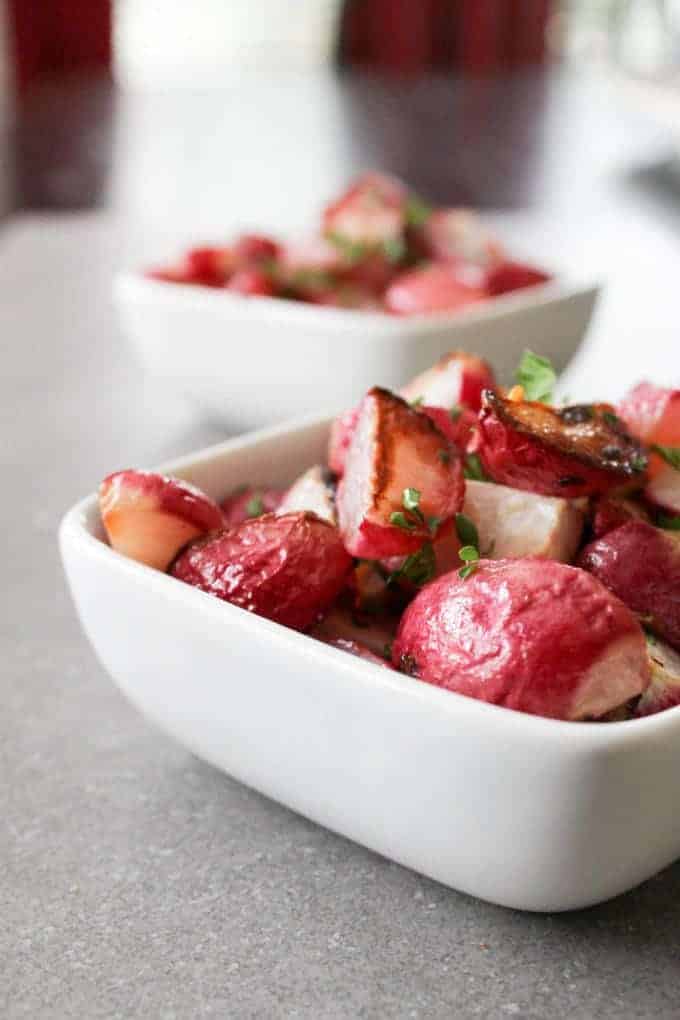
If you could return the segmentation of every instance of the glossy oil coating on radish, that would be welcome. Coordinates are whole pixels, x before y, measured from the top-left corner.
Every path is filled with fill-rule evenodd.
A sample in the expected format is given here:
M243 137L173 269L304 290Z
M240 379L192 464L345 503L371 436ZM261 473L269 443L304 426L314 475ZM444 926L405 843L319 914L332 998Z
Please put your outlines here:
M103 480L99 488L99 506L103 524L111 546L127 557L164 571L181 548L194 538L224 526L222 511L213 500L196 487L182 480L149 472L131 469L113 473Z
M229 495L220 504L224 519L224 527L234 527L246 520L267 513L275 511L280 504L284 494L283 490L268 488L242 487Z
M271 514L244 522L237 528L196 542L178 557L170 571L176 578L251 612L298 630L307 630L328 610L342 589L351 566L351 559L344 549L337 530L313 514L301 512L277 516Z
M631 612L601 584L582 570L550 561L527 559L519 560L481 561L476 571L465 580L452 572L426 586L404 612L393 647L393 664L418 679L475 698L520 711L562 720L577 720L601 716L639 694L648 686L650 671L643 632Z
M319 465L315 465L302 474L285 493L276 511L280 514L296 511L306 510L314 513L322 519L336 526L337 520L335 504L335 489L327 470Z
M641 520L627 522L586 546L579 558L580 565L591 572L641 618L647 627L676 648L680 648L680 539L672 532L666 532Z
M481 287L467 282L454 267L443 264L434 264L420 268L416 268L399 274L388 286L384 296L385 308L394 315L406 316L459 310L478 302L486 296L485 290Z
M643 717L680 705L680 655L669 646L650 635L647 640L651 671L651 682L637 703L634 713L634 717Z
M558 409L536 402L509 400L494 392L486 390L483 395L475 448L487 473L493 480L513 487L546 495L574 498L619 489L631 483L643 481L647 464L646 453L637 440L632 437L607 405L580 405Z
M368 173L361 177L339 198L327 206L323 215L323 229L326 236L340 238L348 242L367 245L381 244L399 238L404 227L407 192L401 182L384 174Z
M446 409L461 408L477 412L481 406L482 391L494 388L496 384L492 368L484 359L461 350L455 350L445 355L433 366L417 376L400 390L400 395L408 401L420 400L424 406L432 406Z
M464 484L461 461L457 453L428 418L388 391L373 387L363 400L347 456L344 475L338 487L337 501L339 525L347 549L353 556L374 559L405 555L415 551L436 534L462 505ZM407 528L392 522L392 514L402 512L404 490L414 487L419 491L422 521L409 517Z
M570 563L578 550L584 524L584 513L571 502L561 498L543 496L493 483L467 480L463 511L477 526L481 554L489 558L498 559L535 556Z

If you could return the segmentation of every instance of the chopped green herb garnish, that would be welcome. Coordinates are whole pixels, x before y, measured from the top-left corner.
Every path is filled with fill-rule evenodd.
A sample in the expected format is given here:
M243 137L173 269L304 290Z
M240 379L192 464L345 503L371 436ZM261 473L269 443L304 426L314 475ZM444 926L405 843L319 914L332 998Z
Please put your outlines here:
M657 517L657 525L662 528L667 530L680 531L680 516L670 516L663 514L659 514Z
M442 518L436 516L432 516L427 519L427 525L431 535L435 535L442 521Z
M260 495L256 495L251 497L246 504L245 511L248 518L255 518L261 516L264 512L264 505L262 497Z
M630 463L634 471L641 472L646 470L648 466L648 458L643 454L632 456ZM680 460L676 469L680 470Z
M460 417L464 409L459 405L453 405L449 412L450 417L453 422L456 422Z
M614 413L610 411L602 411L602 419L605 423L614 428L620 427L622 423L619 417Z
M475 546L469 545L462 546L459 551L459 557L466 563L475 562L479 560L480 556L479 551Z
M466 515L458 512L455 516L455 523L457 535L463 546L472 546L479 549L479 537L477 528L474 522Z
M382 247L385 256L390 263L397 263L403 259L407 251L405 241L400 237L395 237L384 241Z
M420 491L415 488L410 487L403 490L403 495L402 499L404 508L410 511L418 511L421 497Z
M554 368L549 360L527 349L523 355L516 373L516 380L523 387L526 400L551 403L554 386L557 378Z
M370 246L363 242L350 240L342 235L335 233L330 233L326 235L328 240L336 247L351 264L355 264L363 260L370 251Z
M680 447L663 446L654 443L651 447L652 450L661 456L664 461L676 470L680 471Z
M467 480L487 481L489 480L484 470L478 455L474 453L470 453L466 455L464 467L464 475Z
M421 395L410 401L410 406L416 409L422 406L424 402L424 397Z
M411 194L408 199L406 205L406 219L409 226L418 227L423 225L428 219L432 212L432 208L417 195Z
M417 526L417 524L408 518L403 511L395 511L390 514L390 523L395 526L407 531L414 530Z
M389 642L384 645L383 650L383 655L385 659L392 660L392 642Z
M462 567L458 571L459 577L465 581L478 567L478 562L474 561Z
M419 588L433 578L436 568L436 559L433 547L430 542L426 542L418 551L406 557L401 567L388 576L387 583L391 584L403 579L408 581Z

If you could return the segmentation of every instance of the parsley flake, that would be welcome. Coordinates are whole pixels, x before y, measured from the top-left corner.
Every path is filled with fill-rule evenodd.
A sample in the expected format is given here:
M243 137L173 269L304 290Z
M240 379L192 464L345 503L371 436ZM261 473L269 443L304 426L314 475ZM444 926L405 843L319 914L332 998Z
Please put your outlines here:
M404 240L400 237L394 237L383 242L382 248L385 256L390 263L397 263L402 260L406 253L406 246Z
M449 412L450 419L454 422L458 421L463 412L463 408L459 405L453 405Z
M424 397L421 395L410 401L410 406L415 409L420 408L424 403Z
M408 225L414 227L420 227L428 220L432 212L432 208L417 195L411 194L408 199L406 205L406 220Z
M455 523L457 535L463 546L472 546L479 549L479 537L477 528L474 522L466 515L458 512L455 516Z
M258 493L248 500L245 507L245 513L248 518L256 518L262 515L265 509L262 497Z
M470 453L466 455L463 472L466 479L478 481L490 481L484 470L480 459L478 455L474 453Z
M418 551L406 557L402 565L387 578L387 584L393 584L401 580L405 580L417 587L421 587L433 578L436 570L436 559L433 547L430 542L426 542Z
M524 388L525 399L548 404L552 402L553 390L557 378L554 368L549 360L527 349L523 355L515 376L518 383Z
M665 530L680 531L680 516L670 516L663 514L659 514L657 518L657 525Z

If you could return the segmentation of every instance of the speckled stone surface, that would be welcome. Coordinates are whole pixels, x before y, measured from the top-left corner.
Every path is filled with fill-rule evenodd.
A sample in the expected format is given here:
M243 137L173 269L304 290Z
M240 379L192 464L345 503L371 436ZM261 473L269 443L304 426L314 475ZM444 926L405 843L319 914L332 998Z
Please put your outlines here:
M329 1020L486 1017L567 1018L574 1020L678 1017L680 1013L680 864L612 903L571 915L533 916L487 905L423 879L315 826L204 765L147 724L123 699L99 667L77 624L61 573L55 535L61 512L116 466L148 465L220 438L219 431L198 424L189 407L143 380L115 331L108 301L110 268L119 256L106 219L83 218L55 224L26 219L0 235L0 297L2 458L0 624L0 1016L5 1020L197 1020L204 1018Z

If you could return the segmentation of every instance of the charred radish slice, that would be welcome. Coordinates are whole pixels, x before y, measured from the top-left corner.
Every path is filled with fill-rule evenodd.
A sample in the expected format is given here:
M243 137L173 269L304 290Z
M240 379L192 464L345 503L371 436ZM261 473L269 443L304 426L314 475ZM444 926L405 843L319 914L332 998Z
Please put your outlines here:
M478 699L536 715L572 721L601 716L641 693L648 686L650 671L643 632L631 612L598 581L581 570L551 561L523 559L517 560L481 561L476 571L463 580L456 572L443 576L423 589L404 612L393 647L393 665L418 679Z
M110 545L123 555L157 569L165 570L182 547L196 537L224 526L222 511L210 498L194 486L182 480L139 470L125 470L113 474L104 479L99 488L99 504L102 520Z
M328 521L333 525L337 524L335 504L335 489L329 472L320 465L316 465L302 474L285 493L278 508L280 514L304 510L313 512L322 519Z
M344 549L337 530L311 513L302 512L276 516L271 514L244 522L237 528L199 541L188 547L175 561L171 572L176 578L246 610L297 630L307 630L328 610L342 589L351 566L351 559Z
M648 628L676 648L680 648L680 539L643 521L629 521L586 546L579 557L579 564L592 573L634 612L638 615Z
M436 536L463 503L464 483L461 462L456 452L428 418L388 391L373 387L363 400L346 458L345 473L339 485L337 501L340 528L347 549L353 556L371 559L408 555Z
M680 705L680 655L667 645L648 635L648 650L651 668L651 681L639 700L634 711L635 717L644 717Z
M478 430L477 452L485 469L493 480L513 487L546 495L572 498L605 492L644 480L648 457L642 446L627 431L608 405L578 405L557 409L538 402L509 400L487 389L483 395Z
M536 556L569 563L574 557L580 542L584 521L584 513L566 499L540 495L493 483L467 480L463 511L476 525L479 537L479 547L485 557L496 559Z
M425 407L431 406L445 409L451 412L454 420L460 411L466 408L475 412L480 410L482 393L485 389L493 389L496 384L492 369L486 361L464 351L452 351L427 370L414 378L400 391L400 395L409 402L418 401Z

